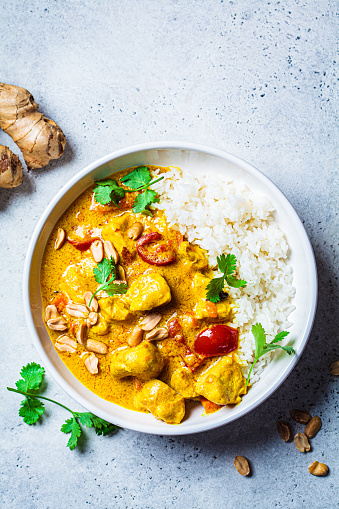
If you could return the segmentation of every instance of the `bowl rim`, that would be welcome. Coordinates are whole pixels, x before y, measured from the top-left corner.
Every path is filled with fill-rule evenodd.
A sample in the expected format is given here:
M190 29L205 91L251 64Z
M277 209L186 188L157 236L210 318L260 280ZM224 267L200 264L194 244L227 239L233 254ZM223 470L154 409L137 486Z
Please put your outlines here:
M217 157L240 166L254 177L259 177L266 185L276 193L280 194L280 198L290 211L301 229L301 241L305 250L309 267L311 271L311 278L310 282L312 297L303 337L298 348L298 354L291 356L288 363L271 386L260 395L239 414L229 415L214 422L207 422L184 427L168 425L168 427L155 428L149 425L131 422L123 418L113 416L115 424L131 430L158 435L183 435L197 433L214 429L239 419L256 408L273 394L287 378L298 362L306 345L312 329L316 312L318 290L317 269L313 249L305 229L296 211L289 201L279 188L261 171L237 156L220 149L196 143L177 141L159 141L132 145L112 152L96 160L77 173L59 190L45 209L36 225L29 243L24 265L23 276L23 303L26 322L35 347L52 377L65 391L71 397L85 408L108 421L113 420L112 415L107 412L100 410L72 387L68 383L54 367L42 345L35 327L30 302L29 286L32 261L37 241L47 219L61 198L80 180L98 167L120 157L137 152L151 150L168 150L172 149L193 151Z

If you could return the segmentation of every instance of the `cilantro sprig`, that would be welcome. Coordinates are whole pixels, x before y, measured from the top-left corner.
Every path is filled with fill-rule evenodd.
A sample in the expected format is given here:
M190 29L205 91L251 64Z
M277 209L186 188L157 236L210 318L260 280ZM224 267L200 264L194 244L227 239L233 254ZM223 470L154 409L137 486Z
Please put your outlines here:
M105 258L100 262L97 265L93 270L95 281L100 284L99 288L94 292L89 302L88 306L90 307L93 297L100 291L106 291L107 294L111 296L118 294L125 294L128 288L126 283L113 283L116 278L116 267L112 257L109 259Z
M21 403L19 411L19 415L23 418L24 422L30 425L35 424L41 417L45 411L44 403L40 400L48 401L57 405L68 411L72 414L71 418L67 419L61 427L61 431L70 435L67 445L72 451L78 445L78 441L83 431L81 425L89 428L94 427L96 434L105 436L110 435L118 431L119 427L104 420L89 412L75 412L64 405L54 400L41 395L38 391L42 391L42 386L45 370L39 364L32 362L22 368L20 374L22 378L15 383L17 389L7 387L7 390L13 392L24 395L25 399Z
M223 290L226 282L230 287L239 288L244 286L248 283L242 279L238 279L233 275L236 269L236 265L237 261L236 256L232 254L223 254L217 257L217 261L219 269L223 274L222 276L214 278L207 284L206 289L207 290L206 299L214 303L220 302L220 294Z
M255 359L251 366L247 379L245 388L248 385L253 368L256 363L262 356L271 351L279 348L285 351L289 355L295 354L295 350L290 346L286 346L278 345L277 343L284 339L290 332L283 331L277 334L273 340L269 343L266 342L266 336L265 331L261 323L253 324L251 330L255 340Z
M152 212L148 208L151 204L159 202L159 199L156 192L148 188L163 179L165 177L162 176L152 181L150 173L146 166L139 166L130 173L120 179L123 184L132 189L125 189L119 186L115 180L111 179L96 182L96 186L94 189L94 197L96 202L105 205L112 202L118 206L118 202L124 198L126 192L139 192L135 199L132 210L136 213L142 213L146 215L152 216Z

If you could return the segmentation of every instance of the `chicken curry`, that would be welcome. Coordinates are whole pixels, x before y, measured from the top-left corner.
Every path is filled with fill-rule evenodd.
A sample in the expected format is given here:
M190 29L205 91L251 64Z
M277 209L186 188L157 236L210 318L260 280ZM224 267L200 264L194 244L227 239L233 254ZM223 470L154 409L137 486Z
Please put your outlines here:
M56 350L63 361L78 380L97 395L122 407L141 412L151 412L153 416L170 424L178 424L184 419L186 401L200 401L208 414L224 406L238 404L245 393L245 380L237 358L238 332L232 325L235 307L228 294L223 292L222 298L217 304L206 299L206 286L214 276L204 252L199 246L189 243L178 231L167 224L165 214L160 210L149 211L147 204L137 210L135 204L146 199L148 190L154 203L160 199L147 185L136 190L128 189L126 177L140 167L124 170L114 174L110 180L103 181L101 192L113 192L108 199L100 200L94 187L85 191L62 216L53 231L46 247L41 270L41 284L45 323ZM145 169L151 174L156 168L149 166ZM161 168L161 175L166 176L166 168Z

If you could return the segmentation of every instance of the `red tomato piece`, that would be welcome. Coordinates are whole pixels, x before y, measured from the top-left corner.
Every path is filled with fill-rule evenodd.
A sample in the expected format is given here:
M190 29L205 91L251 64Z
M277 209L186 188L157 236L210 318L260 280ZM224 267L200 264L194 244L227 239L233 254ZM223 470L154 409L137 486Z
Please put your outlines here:
M156 245L154 249L149 249L149 244L153 243L162 239L162 235L158 232L151 232L139 238L136 244L138 254L144 261L151 265L164 266L169 264L175 261L175 254L170 248L167 244Z
M169 322L168 325L168 329L170 337L175 337L182 329L182 327L180 323L177 318L175 318Z
M238 348L238 337L239 335L238 330L221 324L217 324L204 330L197 335L194 346L196 353L209 357L223 355L227 354Z
M84 251L88 250L93 242L96 240L95 238L87 240L82 241L78 241L67 238L68 242L72 245L78 250L83 252Z

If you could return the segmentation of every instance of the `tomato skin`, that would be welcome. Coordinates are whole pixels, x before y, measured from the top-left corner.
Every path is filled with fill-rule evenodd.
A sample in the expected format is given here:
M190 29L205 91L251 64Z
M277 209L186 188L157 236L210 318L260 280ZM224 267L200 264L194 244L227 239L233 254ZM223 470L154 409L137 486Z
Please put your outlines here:
M90 247L92 243L96 240L98 240L94 238L89 240L82 241L78 241L67 238L68 242L72 245L78 250L82 252L87 251Z
M164 250L168 250L167 245L162 245L158 246L152 251L148 251L145 246L146 246L152 242L157 241L162 239L162 235L158 232L152 232L139 238L136 244L137 251L142 260L151 265L164 266L169 264L175 261L175 254L171 249L168 253L167 256L162 254Z
M238 339L239 335L238 330L221 324L217 324L204 330L197 335L194 346L196 353L203 355L206 357L225 355L238 348Z

